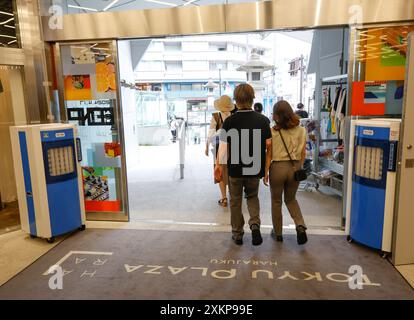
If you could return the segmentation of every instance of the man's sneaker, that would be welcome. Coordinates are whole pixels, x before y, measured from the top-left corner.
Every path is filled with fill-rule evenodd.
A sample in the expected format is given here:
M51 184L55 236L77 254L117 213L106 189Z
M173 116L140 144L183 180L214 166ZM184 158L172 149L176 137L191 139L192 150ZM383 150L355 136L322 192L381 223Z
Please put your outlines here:
M275 231L274 230L273 228L271 232L271 237L278 242L283 242L283 236L281 235L276 235Z
M305 244L308 240L306 232L306 227L300 225L296 227L297 235L297 242L300 246L301 245Z
M243 239L241 238L236 238L233 236L232 235L232 240L233 240L235 244L241 246L239 245L243 245Z
M252 245L257 246L261 245L263 241L260 230L260 228L257 224L253 224L251 227L252 235Z

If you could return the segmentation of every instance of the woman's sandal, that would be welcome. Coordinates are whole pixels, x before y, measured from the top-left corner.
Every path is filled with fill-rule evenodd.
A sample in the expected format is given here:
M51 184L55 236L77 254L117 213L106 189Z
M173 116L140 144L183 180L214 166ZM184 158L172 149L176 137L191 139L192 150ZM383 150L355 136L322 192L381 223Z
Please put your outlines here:
M227 198L224 198L218 201L218 203L219 205L223 207L227 207L228 203Z

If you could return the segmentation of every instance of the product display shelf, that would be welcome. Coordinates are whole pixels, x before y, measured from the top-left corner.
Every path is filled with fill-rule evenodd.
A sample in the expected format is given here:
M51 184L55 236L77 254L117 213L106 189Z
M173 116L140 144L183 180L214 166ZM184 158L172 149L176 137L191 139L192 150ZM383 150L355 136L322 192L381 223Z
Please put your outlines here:
M333 144L339 140L336 135L329 134L325 137L323 137L320 124L321 120L326 117L329 110L322 107L320 104L317 109L317 118L319 122L317 140L315 144L314 169L313 176L323 185L330 187L331 191L339 196L343 196L342 188L343 184L342 179L344 172L344 166L334 160L331 160L325 157L321 157L320 155L321 146L328 143ZM336 75L338 76L327 77L320 79L321 83L321 88L329 86L347 86L348 74ZM328 177L321 177L320 172L324 170L330 170L335 174Z
M319 166L325 169L329 169L336 173L340 175L343 175L344 171L344 167L343 165L336 162L336 161L325 159L327 158L320 157L319 160Z

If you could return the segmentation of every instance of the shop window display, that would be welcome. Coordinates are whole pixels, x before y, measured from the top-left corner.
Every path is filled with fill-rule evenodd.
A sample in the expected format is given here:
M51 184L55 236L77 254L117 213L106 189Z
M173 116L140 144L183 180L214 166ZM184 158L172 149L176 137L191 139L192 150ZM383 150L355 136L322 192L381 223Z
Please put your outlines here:
M352 104L351 115L356 116L400 116L402 112L407 49L408 43L407 38L409 33L414 31L414 26L396 26L398 27L376 28L362 30L358 32L355 47L355 62L353 79L354 79L352 90Z
M61 45L61 52L65 103L67 120L71 123L77 123L79 130L79 136L82 142L82 160L85 208L89 212L103 212L122 213L124 209L122 189L122 154L117 121L117 101L116 68L113 56L112 43L92 43L90 44L68 45Z

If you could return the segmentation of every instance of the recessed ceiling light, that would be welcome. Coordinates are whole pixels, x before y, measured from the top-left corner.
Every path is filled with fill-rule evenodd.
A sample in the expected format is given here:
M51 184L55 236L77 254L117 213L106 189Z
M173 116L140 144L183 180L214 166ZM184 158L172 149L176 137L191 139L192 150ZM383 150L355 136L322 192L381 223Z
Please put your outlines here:
M8 15L9 16L13 16L14 18L14 14L9 12L0 11L0 14Z
M164 5L171 6L175 7L178 6L177 4L169 2L162 1L156 0L144 0L147 2L155 3Z
M11 29L15 29L15 26L8 25L4 25L4 27L11 28Z
M190 0L188 1L184 4L182 5L185 6L186 6L198 0Z
M115 0L113 1L107 6L102 10L105 11L106 11L112 7L118 2L119 2L119 0Z
M17 38L15 36L11 36L2 34L0 34L0 37L8 38L15 39Z
M14 20L14 18L9 18L11 19L1 22L0 21L0 25L4 25Z
M80 6L72 5L68 5L68 7L76 9L79 9L84 10L97 12L98 10L94 8Z
M12 44L17 42L17 40L13 40L9 42L8 41L8 45Z

